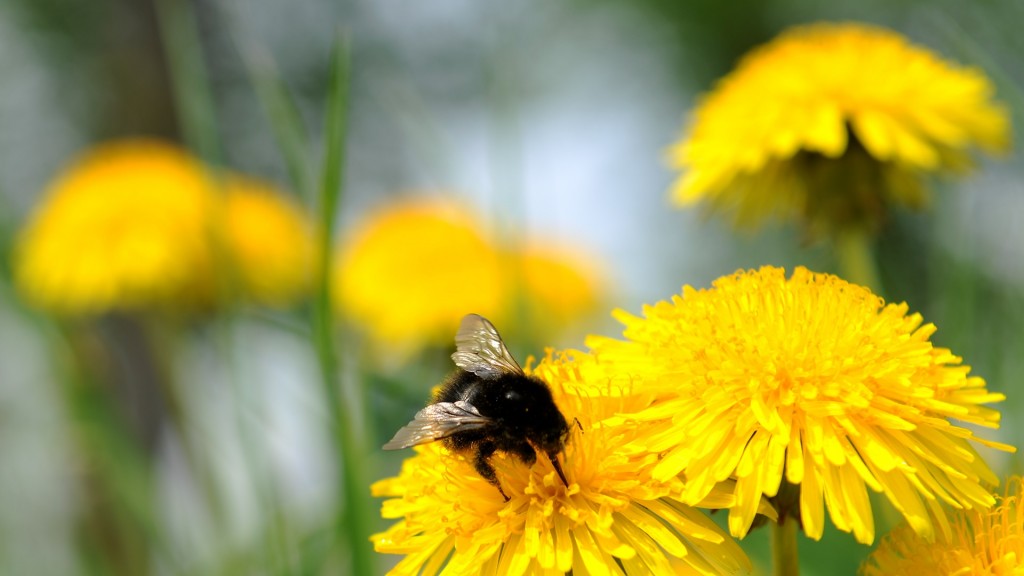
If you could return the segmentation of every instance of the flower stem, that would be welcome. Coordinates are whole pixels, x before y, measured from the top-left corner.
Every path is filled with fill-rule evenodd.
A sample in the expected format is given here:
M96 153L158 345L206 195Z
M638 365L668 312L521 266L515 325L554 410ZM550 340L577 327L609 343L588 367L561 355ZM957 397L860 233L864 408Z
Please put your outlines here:
M369 497L369 483L367 477L367 449L371 442L365 414L366 403L360 381L342 371L337 352L339 348L334 323L336 316L332 305L331 266L333 258L333 240L344 182L345 141L347 118L349 69L349 48L340 30L333 54L326 118L324 157L319 200L321 220L319 234L319 280L313 308L312 328L332 434L340 453L339 468L342 513L335 527L335 535L347 534L351 559L349 574L376 574L375 561L369 539L373 521Z
M180 335L171 318L166 317L140 316L126 321L138 324L149 362L154 391L159 396L167 426L175 436L185 458L186 464L197 485L204 509L210 513L210 518L219 532L226 526L227 511L213 470L200 444L194 438L195 423L187 408L178 377L174 357Z
M253 383L247 380L243 372L243 361L239 353L241 349L238 339L238 311L227 302L216 326L220 355L227 364L227 377L233 397L231 415L238 438L242 469L259 506L257 516L263 540L262 555L256 561L262 562L270 574L288 574L286 567L290 565L290 550L283 538L287 531L286 517L280 495L273 480L273 470L267 453L260 449L261 433L256 427L269 420L265 407Z
M70 432L83 470L82 487L84 494L82 535L85 554L104 571L115 573L148 574L147 568L154 553L162 559L171 559L164 555L166 541L156 510L154 477L150 461L136 434L124 422L123 411L119 412L109 388L109 377L104 371L103 349L91 328L75 323L60 322L49 327L53 336L53 353L62 372L59 391L70 419Z
M799 576L799 563L797 545L797 521L793 518L782 518L780 522L772 525L772 532L773 574L777 576Z
M840 273L844 280L867 287L877 294L882 294L882 287L872 249L871 237L868 232L861 230L850 230L839 233L834 239L833 245L839 263Z

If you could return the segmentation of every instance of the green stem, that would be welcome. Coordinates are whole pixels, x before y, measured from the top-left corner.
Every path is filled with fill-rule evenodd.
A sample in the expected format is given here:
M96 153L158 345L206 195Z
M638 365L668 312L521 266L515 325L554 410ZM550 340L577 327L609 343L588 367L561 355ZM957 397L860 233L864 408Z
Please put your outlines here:
M340 451L339 467L342 513L335 528L336 538L344 532L349 538L349 552L351 556L351 574L376 574L375 561L369 541L372 524L366 467L370 437L365 421L366 405L363 391L357 379L343 376L337 354L338 346L335 330L335 313L332 306L331 265L333 258L333 240L344 179L345 147L349 70L349 50L340 33L333 55L326 119L324 162L321 183L319 208L322 220L319 232L319 278L312 319L315 343L332 434Z
M877 294L882 295L882 287L873 253L871 237L866 231L856 230L848 230L839 233L833 240L833 245L838 261L841 277L849 282L867 287Z
M177 326L171 326L171 319L146 316L137 318L144 332L152 362L153 374L169 426L179 442L188 467L199 488L204 505L218 531L223 530L226 522L226 508L221 496L217 481L203 451L196 443L191 433L195 428L179 386L174 356L177 350L179 337Z
M238 32L235 36L239 52L244 62L252 84L268 118L275 136L275 140L283 156L292 183L297 193L303 195L303 200L310 204L314 202L316 188L312 181L313 165L310 152L309 136L304 126L298 107L295 103L284 82L276 72L273 59L260 45L249 40L250 35Z
M280 496L273 480L272 471L264 453L258 447L260 432L254 429L251 421L262 422L267 420L262 404L252 389L252 384L247 384L242 373L242 362L238 355L238 346L236 342L236 312L227 302L216 327L220 355L228 364L228 378L234 399L232 414L239 441L242 464L250 486L258 500L260 508L258 512L264 547L260 552L261 561L271 574L290 574L289 544L286 539L287 523Z
M163 552L166 541L162 532L155 504L155 490L151 462L128 426L122 424L122 418L105 383L102 349L89 329L64 323L55 325L54 353L63 369L59 390L71 421L70 429L84 469L83 538L87 558L91 555L103 572L147 575L152 552Z
M797 521L793 518L782 518L779 523L772 524L772 540L773 572L774 576L799 576L799 564L797 544Z

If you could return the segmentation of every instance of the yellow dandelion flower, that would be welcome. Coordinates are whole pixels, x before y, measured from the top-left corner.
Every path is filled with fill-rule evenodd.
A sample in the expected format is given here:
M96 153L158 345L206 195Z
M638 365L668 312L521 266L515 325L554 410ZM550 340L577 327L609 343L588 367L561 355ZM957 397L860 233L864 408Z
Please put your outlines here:
M18 238L13 266L16 283L26 298L38 306L62 313L98 313L111 310L195 302L208 296L201 287L211 269L211 253L208 240L208 214L216 198L203 166L186 152L169 144L148 140L128 140L98 146L84 154L50 185L43 200Z
M1003 395L990 392L950 350L934 346L928 339L936 328L901 304L887 304L867 289L799 267L788 280L783 269L767 267L718 279L710 290L684 287L682 295L644 308L644 319L619 311L615 314L625 325L625 341L593 337L587 342L608 371L634 375L659 392L659 402L633 417L656 425L658 441L644 446L663 454L652 475L660 481L683 473L686 484L685 501L696 502L720 481L735 477L737 506L730 510L729 525L734 536L747 533L761 495L776 497L779 513L797 515L808 537L821 538L826 507L835 526L865 543L873 541L875 529L867 489L883 493L919 534L933 539L936 526L943 534L949 531L941 503L957 508L986 509L995 501L987 489L999 481L972 446L971 441L1013 452L1013 447L981 439L951 420L992 428L998 427L1000 413L981 404L1002 401Z
M1021 477L1013 477L1007 484L1007 490L991 510L958 511L952 514L953 535L951 539L932 542L921 539L907 524L902 524L881 540L878 547L861 567L860 573L866 576L914 576L922 574L949 574L981 576L1024 576L1024 494Z
M621 575L628 574L736 574L750 571L750 564L740 548L702 512L679 501L679 479L655 480L649 472L657 462L656 455L631 447L646 440L646 425L614 418L621 411L638 411L652 399L638 394L624 394L582 353L572 357L547 358L532 373L550 383L556 403L567 418L579 420L562 456L569 485L566 489L548 460L541 457L531 468L498 452L491 461L510 500L506 503L493 485L484 480L462 456L449 454L439 442L416 447L416 455L406 460L399 475L373 484L373 494L386 497L381 514L398 522L372 538L377 552L406 555L389 574L433 576L441 571L452 575L497 574L516 576L527 574ZM727 490L712 490L702 506L729 507L733 500Z
M481 231L478 219L468 211L454 204L441 201L417 201L393 205L362 222L339 252L334 271L335 300L348 317L367 328L372 336L393 350L411 347L424 341L446 341L455 330L467 309L492 318L500 318L506 290L502 269L502 256Z
M705 200L713 209L734 211L737 224L751 224L766 217L801 218L811 227L875 226L889 204L917 206L926 200L920 177L922 173L968 165L967 148L976 145L987 150L1003 150L1010 140L1009 115L1005 107L992 101L994 87L981 71L947 62L890 30L858 24L818 24L794 28L746 56L696 108L688 134L669 151L671 165L686 172L673 186L672 198L682 206Z
M551 334L572 325L579 319L595 311L601 301L605 284L604 277L594 258L577 250L535 241L509 256L518 264L520 275L518 279L523 300L527 324L545 334Z
M221 214L222 225L217 227L222 236L222 248L229 263L236 286L242 294L260 303L281 306L292 302L306 293L311 285L316 253L312 224L301 209L267 184L246 178L236 176L228 178L224 185L224 201Z

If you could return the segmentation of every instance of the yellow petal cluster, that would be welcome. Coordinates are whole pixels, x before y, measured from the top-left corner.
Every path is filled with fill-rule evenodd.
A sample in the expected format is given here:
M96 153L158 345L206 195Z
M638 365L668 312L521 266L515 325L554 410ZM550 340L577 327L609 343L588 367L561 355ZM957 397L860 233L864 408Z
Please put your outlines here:
M192 155L177 147L154 139L112 141L87 151L54 180L18 238L14 261L14 277L25 299L42 308L63 314L94 314L117 310L206 307L226 297L222 279L228 270L234 281L232 294L267 304L283 304L298 297L307 289L312 268L313 241L309 223L299 209L287 203L267 186L236 175L221 179Z
M768 216L828 221L824 224L852 225L879 218L888 204L918 205L926 199L920 180L921 174L945 168L961 168L968 164L966 149L975 145L990 151L1006 149L1011 135L1008 110L993 101L993 85L980 70L958 66L888 30L861 24L821 24L796 27L747 55L696 107L686 136L668 151L672 166L685 172L673 186L672 198L682 206L705 200L715 209L734 212L738 224L751 224Z
M421 340L434 341L449 340L464 313L473 311L499 322L508 287L503 281L501 255L490 242L473 213L454 203L424 200L404 202L388 206L360 223L340 251L334 274L335 299L349 318L368 329L375 340L397 347L408 347Z
M571 571L574 575L735 574L749 572L751 566L739 546L701 512L679 500L679 479L654 480L650 473L657 460L654 454L633 449L632 445L646 442L646 426L614 418L620 411L634 412L649 404L652 397L627 392L628 381L609 378L584 354L545 359L533 372L551 385L556 403L569 421L578 420L562 458L569 485L566 489L547 460L540 458L531 468L500 453L491 458L509 502L505 502L495 487L481 478L462 455L450 454L438 443L416 447L416 455L406 460L399 475L373 484L373 495L387 497L381 514L398 521L386 531L371 537L378 552L406 555L389 574L434 576L444 568L444 574L561 575ZM701 505L718 508L730 506L733 498L724 490L713 490Z
M203 166L189 154L171 145L149 140L131 140L102 145L87 152L54 181L21 234L15 254L14 271L19 288L26 298L40 307L63 313L94 313L117 309L144 308L205 300L209 295L204 284L212 271L209 216L216 204L215 188Z
M921 539L908 525L902 524L881 540L879 546L861 567L860 573L864 576L915 576L925 574L959 574L977 576L1021 576L1024 572L1024 495L1021 477L1013 477L1007 484L1006 492L991 510L958 511L951 515L952 538L931 542Z
M534 328L535 332L549 335L556 334L597 308L602 300L601 288L605 285L602 269L591 257L578 251L572 251L545 243L535 242L508 256L508 271L519 270L518 286L526 296L521 304L521 310L526 316L524 322Z
M371 337L392 352L415 349L425 343L448 342L462 317L469 311L481 314L502 325L510 325L523 311L527 323L534 321L548 327L564 326L593 309L598 300L599 274L587 259L552 246L530 243L527 248L506 249L492 238L478 214L457 203L441 199L418 199L392 203L359 223L342 245L334 270L335 300L340 311L368 330Z
M291 303L308 293L313 277L316 253L312 225L303 210L266 183L239 176L232 176L224 183L221 232L224 254L229 261L235 288L254 301L273 306L283 306Z
M1003 400L1003 395L990 392L951 351L928 341L935 328L902 304L886 304L867 289L800 267L788 279L783 269L766 267L717 279L711 289L683 288L682 294L643 309L643 318L619 311L615 314L625 325L625 341L591 336L588 342L596 358L610 373L630 375L658 394L658 402L631 416L656 428L642 448L662 454L651 475L663 481L681 474L685 481L684 502L696 503L720 482L735 477L736 506L730 510L729 525L734 536L746 534L761 496L776 497L788 484L799 488L798 513L807 536L821 538L826 508L835 526L868 544L876 535L868 491L882 492L916 532L931 540L937 531L949 534L942 503L954 508L985 509L995 502L988 490L999 481L975 450L972 441L1012 451L1012 447L978 438L962 424L997 428L1000 413L982 405Z

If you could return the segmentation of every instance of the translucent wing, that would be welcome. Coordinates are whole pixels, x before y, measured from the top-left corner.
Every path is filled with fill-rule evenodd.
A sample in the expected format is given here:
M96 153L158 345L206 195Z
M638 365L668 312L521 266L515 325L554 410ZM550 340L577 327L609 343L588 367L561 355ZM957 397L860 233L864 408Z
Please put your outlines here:
M469 314L463 318L456 336L457 351L452 355L453 362L460 368L484 378L493 378L507 373L522 374L522 369L508 351L495 328L488 320L476 314Z
M413 420L408 424L399 430L391 440L382 447L386 450L393 450L406 448L416 445L428 443L451 435L460 432L482 428L491 423L490 419L481 415L476 408L467 402L461 400L454 402L442 402L429 405L416 413Z

